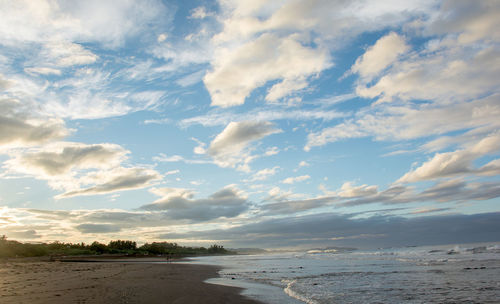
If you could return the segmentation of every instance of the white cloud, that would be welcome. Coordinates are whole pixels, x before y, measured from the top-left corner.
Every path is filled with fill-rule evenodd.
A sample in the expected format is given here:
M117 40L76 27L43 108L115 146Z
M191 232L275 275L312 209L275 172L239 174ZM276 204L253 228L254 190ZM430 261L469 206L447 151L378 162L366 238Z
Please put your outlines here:
M110 68L115 58L106 55L105 59L99 60L98 52L109 48L113 49L124 45L125 41L141 33L141 39L151 43L159 25L164 25L172 21L172 14L161 1L149 0L138 3L131 1L108 1L104 2L91 0L77 3L70 3L66 1L21 1L14 3L0 2L0 47L10 60L2 62L2 70L8 72L16 81L14 87L8 91L9 97L18 99L23 103L36 103L43 112L57 117L78 119L83 118L102 118L124 114L138 110L151 109L159 100L158 92L134 92L128 88L124 91L116 82L116 68ZM74 68L82 65L91 65L93 69ZM129 58L120 58L121 64ZM104 72L110 69L114 72Z
M299 167L306 167L310 165L310 164L305 161L302 161L299 163Z
M456 1L446 0L441 7L441 16L431 26L427 31L431 34L440 34L452 32L458 33L457 41L462 44L470 44L481 40L490 41L500 41L500 35L497 30L500 25L498 15L500 12L500 5L494 1L476 1L472 3L468 1Z
M255 110L246 111L243 113L236 113L228 111L221 112L219 111L213 111L203 115L184 119L181 120L179 124L182 127L187 127L195 124L199 124L205 126L213 126L226 125L233 121L237 122L242 121L254 120L259 121L290 120L295 120L299 121L306 120L318 120L329 121L346 115L334 110L314 109L310 110L300 109L301 110L277 108L274 105L269 108L265 107L261 107Z
M155 161L162 162L174 162L183 161L184 159L182 156L178 155L168 156L162 153L159 154L161 155L153 157L154 162Z
M240 190L232 186L228 186L220 190L206 198L202 199L193 199L193 194L190 190L183 189L163 188L154 190L154 194L162 195L163 197L151 204L142 206L141 209L151 211L165 211L168 218L176 220L205 221L221 218L233 218L248 210L249 206L247 199Z
M324 0L316 1L276 1L271 4L267 1L224 1L220 3L225 18L222 19L224 30L213 38L218 43L247 39L264 32L294 32L306 35L314 33L323 39L329 41L349 39L364 31L385 28L399 24L411 18L413 14L417 15L434 10L437 1L389 1L382 4L377 2L357 1L341 2Z
M265 1L221 1L221 15L220 19L224 30L211 38L215 51L211 63L212 69L204 78L205 84L212 97L212 105L226 107L243 104L253 90L264 85L270 81L279 81L269 89L266 100L273 102L300 90L307 88L311 77L332 66L330 53L342 43L356 36L366 30L374 31L399 24L422 12L430 12L436 1L416 1L392 2L386 5L376 4L364 1L352 1L348 3L332 1L282 1L270 3Z
M379 102L391 101L397 99L408 100L415 99L419 100L454 101L482 97L487 92L497 91L498 86L496 80L500 77L499 58L499 52L494 45L500 41L496 28L500 23L496 17L500 12L500 5L491 3L487 1L480 1L474 6L462 1L447 1L441 7L441 12L427 23L423 23L423 31L431 35L437 33L439 37L429 42L426 49L420 50L412 56L398 61L374 84L369 87L366 83L360 82L356 90L360 96L370 98L378 98ZM368 50L363 56L368 56L372 50ZM363 77L362 70L357 69ZM353 69L357 68L358 61Z
M81 45L74 43L62 41L55 41L44 44L45 49L42 51L41 56L58 67L67 67L75 65L80 65L91 64L95 62L99 57L90 51L86 49L84 49Z
M500 68L498 68L499 52L492 47L470 52L468 49L463 49L459 46L450 50L445 45L440 51L428 54L424 53L415 58L411 58L406 61L401 61L396 64L371 87L361 83L357 86L356 91L359 96L367 98L378 98L378 102L388 102L396 99L407 100L433 100L447 102L480 97L486 92L496 91L497 87L496 79L500 76Z
M55 198L59 199L85 195L95 195L106 194L121 191L139 189L152 186L154 181L157 181L161 179L161 175L154 170L136 167L137 168L129 168L119 167L111 170L101 171L89 174L82 178L82 184L93 184L93 186L71 190L56 196Z
M208 154L213 158L215 163L222 167L231 167L245 171L249 171L248 165L255 157L251 155L251 149L250 144L255 141L259 140L269 135L281 132L281 129L276 129L272 123L264 121L243 121L241 122L231 122L226 127L211 143L208 150Z
M478 158L486 155L500 152L500 135L494 134L480 140L473 145L461 150L443 153L436 153L433 158L423 164L419 167L407 173L398 180L398 182L412 182L436 179L446 177L467 174L472 174L476 173L483 174L493 174L498 171L498 161L493 161L487 164L483 168L475 169L472 166L472 162Z
M103 70L88 68L82 68L77 70L73 76L67 77L62 80L54 82L50 88L40 94L43 101L43 110L47 113L60 117L76 119L91 119L104 118L123 115L136 111L152 109L158 105L166 92L160 91L140 91L136 92L128 90L123 90L114 86L110 73Z
M281 38L273 34L264 34L258 38L233 50L221 48L217 50L212 66L214 68L205 75L204 82L212 98L212 105L226 107L244 104L246 98L255 88L259 87L272 80L279 80L283 81L273 86L266 98L272 101L285 96L298 89L304 88L306 78L320 72L330 66L328 51L321 49L313 49L303 45L292 36Z
M268 90L268 94L266 95L265 99L270 102L274 102L280 99L289 95L293 92L300 91L308 86L308 82L304 79L299 78L292 80L286 79L279 83L274 85Z
M128 37L137 35L147 25L152 23L165 22L164 20L158 21L154 19L161 14L167 20L171 18L161 2L151 0L138 2L130 1L109 1L105 2L93 0L75 3L68 3L64 1L28 1L2 2L0 9L0 36L3 37L1 44L13 45L22 42L35 42L42 43L56 39L63 41L97 41L108 47L116 47L122 44Z
M36 74L49 75L53 74L54 75L61 75L61 70L49 67L27 67L29 68L25 68L24 71L29 74Z
M209 160L199 159L187 159L180 155L176 155L168 156L164 153L160 153L159 155L152 158L153 161L162 162L184 162L190 164L206 164L213 163Z
M410 48L404 41L403 34L399 35L392 33L380 39L361 56L350 69L360 75L356 85L356 92L360 97L377 99L372 107L361 110L354 117L335 126L326 128L309 134L305 150L345 138L351 138L372 136L377 140L389 140L412 139L444 134L453 131L477 132L475 136L484 136L498 128L499 99L498 82L500 75L499 51L496 47L500 39L494 28L498 18L494 18L500 11L500 5L481 0L475 5L461 1L445 1L438 13L408 25L406 34L417 33L425 38L432 37L422 48ZM430 143L426 148L436 149L438 144L452 143L452 137ZM394 52L383 53L383 49L390 49ZM403 57L397 55L407 51ZM389 106L383 104L389 102L393 105Z
M78 143L58 142L20 154L11 155L14 157L4 163L10 171L15 171L42 177L47 178L52 176L65 175L76 169L89 169L93 168L102 169L113 167L118 165L124 160L129 152L117 145L111 144L99 144L89 145Z
M476 129L482 133L486 134L500 127L500 123L497 118L500 113L499 99L500 95L496 94L481 99L465 102L460 102L453 104L439 104L403 105L381 105L375 108L360 111L353 120L348 120L335 126L326 128L318 132L309 133L305 150L315 146L320 146L343 139L373 136L377 140L405 140L443 134L453 131ZM454 141L443 139L438 142L431 143L423 148L432 149L443 147ZM480 132L473 135L480 136Z
M206 149L205 148L206 144L197 139L193 137L190 139L194 141L198 144L193 150L193 152L196 154L204 154L206 153Z
M350 70L354 73L359 73L361 77L369 81L380 73L384 69L393 63L402 54L408 50L408 47L405 42L403 37L393 32L381 38L360 57L356 61Z
M362 197L373 195L378 193L378 191L377 186L373 186L366 185L356 186L351 182L345 182L341 187L339 191L338 192L338 196L343 198L347 198Z
M297 198L301 197L303 195L298 194L294 194L292 191L288 190L287 191L283 190L277 186L275 186L268 191L268 197L264 200L267 201L271 200L279 202L282 201L286 201L290 199Z
M161 178L160 174L154 170L140 167L122 167L122 163L127 160L128 151L118 145L105 143L89 145L80 143L57 142L38 148L32 148L26 151L16 151L16 153L9 153L10 159L4 162L4 168L9 175L25 175L47 181L51 188L66 191L56 196L57 199L83 195L105 194L124 190L137 189L147 187Z
M276 174L277 172L280 168L279 166L276 166L272 168L267 168L260 170L253 175L251 179L251 181L260 181L265 180L269 177Z
M268 148L264 154L267 156L271 156L279 154L280 151L278 147L272 147Z
M186 199L192 199L195 193L193 190L181 188L151 188L149 191L154 194L161 197L161 199L160 200L155 202L156 203L167 201L173 198L178 197Z
M325 128L321 131L317 133L312 133L308 134L306 147L305 145L304 150L306 151L310 151L311 147L324 145L330 142L334 142L342 138L353 138L366 136L366 133L362 129L355 125L351 123L347 122L348 123L342 123L334 127Z
M20 147L31 146L45 143L49 141L59 139L69 135L70 131L65 127L65 123L60 119L38 115L36 113L36 106L32 104L19 102L19 100L7 98L0 98L0 149Z
M207 12L206 8L202 6L199 6L192 10L192 12L190 18L197 19L203 19L207 17L212 15L211 13Z
M168 35L169 34L163 33L159 35L158 34L157 41L158 42L163 42L167 39Z
M170 175L174 175L180 173L180 170L171 170L164 173L165 176Z
M500 159L496 159L489 162L477 170L477 174L482 175L491 176L500 175Z
M297 182L301 182L307 180L311 178L309 175L304 175L300 176L294 177L289 177L283 180L282 183L287 184L292 184Z

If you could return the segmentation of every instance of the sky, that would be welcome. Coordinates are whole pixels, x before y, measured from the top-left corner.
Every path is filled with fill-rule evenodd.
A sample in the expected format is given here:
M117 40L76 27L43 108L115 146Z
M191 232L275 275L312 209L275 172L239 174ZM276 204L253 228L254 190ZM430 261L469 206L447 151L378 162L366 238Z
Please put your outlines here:
M369 247L500 241L500 1L344 1L320 0L116 1L0 0L0 234L24 242L85 242L127 239L143 242L164 241L203 246L219 243L227 247L297 248L340 246Z

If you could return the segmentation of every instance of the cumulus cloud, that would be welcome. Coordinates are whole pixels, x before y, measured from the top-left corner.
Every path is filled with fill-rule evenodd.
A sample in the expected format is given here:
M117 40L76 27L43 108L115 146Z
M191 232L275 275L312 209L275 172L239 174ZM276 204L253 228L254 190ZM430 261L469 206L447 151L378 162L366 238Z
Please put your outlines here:
M482 168L476 169L472 167L472 162L476 159L485 155L500 152L500 136L496 134L484 138L466 149L443 153L436 153L433 158L407 173L398 180L398 182L412 182L436 179L446 177L470 173L489 174L498 171L498 161L493 161L487 164Z
M0 98L0 148L10 148L31 146L45 143L52 140L63 138L69 134L69 130L65 127L65 123L60 119L49 117L38 116L30 111L30 106L25 104L18 100L6 98Z
M110 168L119 164L124 160L129 152L118 145L105 143L106 144L98 144L88 145L79 143L63 142L59 142L44 146L43 148L37 148L23 154L17 154L5 163L9 170L45 177L65 175L76 169L89 169L94 168L101 169Z
M494 92L497 88L496 80L500 75L500 70L498 66L498 50L493 46L500 41L500 37L494 28L500 23L493 16L500 14L500 5L491 3L487 1L479 1L473 9L469 3L462 1L445 1L441 6L440 14L427 23L423 23L421 30L430 35L436 35L440 37L429 42L426 49L420 50L413 56L398 61L371 86L363 81L358 84L356 91L362 97L373 98L377 97L379 102L391 101L395 99L412 100L454 101L475 98L482 96L487 92ZM369 56L372 49L366 52L364 56ZM362 76L364 71L357 69ZM375 49L377 45L384 37L372 48ZM358 61L353 68L357 68Z
M166 215L171 219L179 220L202 221L208 221L223 217L230 218L237 216L248 210L250 205L245 196L236 187L227 187L220 190L206 198L202 199L192 199L193 192L182 189L174 189L170 188L164 189L160 188L153 191L156 194L165 196L151 204L144 205L139 209L151 211L166 211Z
M378 98L378 102L388 102L396 99L407 100L421 100L454 101L480 97L486 92L496 91L497 85L495 79L500 76L500 70L497 66L499 51L492 47L479 50L472 54L468 54L468 49L448 51L444 49L436 55L422 53L420 57L410 59L406 62L400 62L372 86L359 85L356 90L359 96L367 98Z
M327 1L285 1L269 6L267 2L257 1L251 4L240 1L223 1L221 3L223 31L211 38L214 45L214 56L211 62L212 70L205 75L204 82L212 98L212 105L225 107L243 104L253 90L264 85L270 81L277 81L268 91L265 98L268 102L273 102L308 87L311 77L332 66L331 51L336 48L339 42L347 40L366 30L374 30L401 23L413 13L428 11L434 5L433 1L396 3L385 6L376 5L362 1L341 2Z
M408 47L405 42L403 37L393 32L381 38L360 57L356 61L350 70L354 73L358 73L362 77L368 81L378 74L384 69L390 65L402 54L408 50Z
M212 63L213 69L204 76L204 82L212 98L212 105L225 107L243 104L246 98L252 90L263 85L267 82L273 80L283 80L271 88L266 99L272 101L279 99L298 89L306 87L305 78L321 71L330 65L328 53L324 50L316 50L303 45L292 37L280 38L272 34L263 34L262 36L234 50L220 49Z
M64 142L57 142L37 148L32 148L26 151L9 154L11 158L4 162L4 167L10 175L25 175L48 181L49 186L58 190L66 191L55 198L64 198L82 195L89 195L104 194L118 191L136 189L147 187L161 178L160 174L154 170L140 167L123 167L122 163L127 160L128 151L118 145L106 143L89 145L80 143Z
M377 186L373 186L365 185L356 186L351 182L345 182L341 187L338 193L338 196L346 198L351 198L356 197L367 196L375 194L378 192Z
M251 147L249 147L252 142L259 140L269 135L281 132L281 129L276 129L272 123L264 121L244 121L240 122L231 122L226 127L210 144L208 149L208 153L214 160L216 164L222 167L232 167L240 170L249 171L248 164L256 157L251 155Z

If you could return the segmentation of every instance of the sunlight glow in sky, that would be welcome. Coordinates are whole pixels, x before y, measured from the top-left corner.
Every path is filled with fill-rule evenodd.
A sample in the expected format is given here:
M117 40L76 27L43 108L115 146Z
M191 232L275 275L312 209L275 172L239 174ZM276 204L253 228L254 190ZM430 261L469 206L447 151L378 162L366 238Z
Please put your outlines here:
M415 237L415 243L436 243L448 241L490 241L500 219L500 1L334 1L330 0L108 1L0 1L0 234L23 241L108 241L112 239L132 239L140 242L165 241L204 245L215 242L228 246L271 247L404 244L404 238Z

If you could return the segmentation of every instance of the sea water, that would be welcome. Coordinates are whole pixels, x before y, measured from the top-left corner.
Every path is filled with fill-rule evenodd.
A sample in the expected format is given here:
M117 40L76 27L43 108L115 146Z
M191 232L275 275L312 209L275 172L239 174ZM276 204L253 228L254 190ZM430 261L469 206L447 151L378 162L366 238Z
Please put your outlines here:
M270 304L285 303L304 303L313 304L336 303L500 303L500 243L455 245L424 247L393 248L373 250L314 250L303 252L295 252L253 255L219 256L195 258L194 263L218 265L223 267L220 273L221 278L208 280L212 283L246 288L243 294Z

